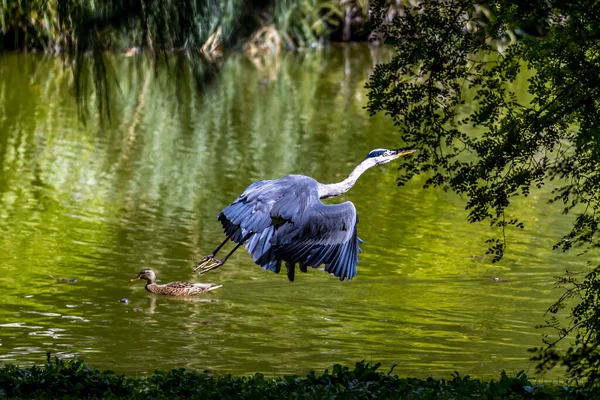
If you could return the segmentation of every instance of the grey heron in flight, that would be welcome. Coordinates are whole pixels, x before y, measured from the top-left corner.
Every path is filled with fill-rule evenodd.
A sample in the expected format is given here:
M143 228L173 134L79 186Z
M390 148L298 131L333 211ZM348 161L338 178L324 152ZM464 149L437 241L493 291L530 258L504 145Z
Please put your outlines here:
M297 263L301 272L307 272L307 266L315 268L323 264L326 271L342 280L350 280L356 275L360 240L357 236L357 214L353 203L349 201L340 204L326 205L320 199L337 196L348 191L366 170L376 165L387 163L402 156L415 152L415 150L397 150L375 149L353 170L347 179L335 184L323 184L310 177L299 175L288 175L278 180L261 180L252 184L231 204L222 210L218 217L227 237L215 250L201 261L194 270L203 273L221 266L240 246L244 245L255 263L264 269L279 273L283 261L286 267L288 279L293 282ZM216 253L230 240L238 244L222 259L215 259Z

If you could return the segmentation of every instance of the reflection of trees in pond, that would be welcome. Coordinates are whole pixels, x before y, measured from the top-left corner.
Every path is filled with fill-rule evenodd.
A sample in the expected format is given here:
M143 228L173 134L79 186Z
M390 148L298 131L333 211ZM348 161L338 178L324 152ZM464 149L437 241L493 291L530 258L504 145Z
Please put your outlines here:
M351 61L361 73L345 75L348 62L342 51L336 50L324 60L322 53L282 57L276 81L264 81L260 70L253 69L244 57L232 57L225 66L220 81L200 96L193 86L171 87L160 73L156 78L149 70L139 75L131 59L114 59L115 70L122 82L120 93L113 99L115 107L111 121L90 118L85 126L76 119L76 104L68 95L70 81L57 58L35 58L35 63L21 55L7 55L3 60L4 79L0 82L5 117L2 121L2 203L6 226L32 220L36 229L43 225L56 230L66 239L59 242L68 247L69 238L74 236L83 241L115 241L114 248L133 247L136 255L151 258L161 255L152 242L171 228L175 219L181 229L169 232L178 243L196 243L213 235L219 230L214 218L219 209L231 201L231 187L237 192L256 179L279 177L291 172L311 174L325 181L339 180L335 173L347 174L352 167L335 168L321 160L322 152L353 163L357 162L347 136L360 134L356 128L368 124L360 102L370 62L369 52L364 48L352 48ZM25 248L44 248L45 236L37 235L38 246L15 231L15 237L23 237L22 247L14 252L26 255ZM64 218L70 207L85 213L87 218L80 220ZM127 225L136 220L149 224L147 229L129 229ZM41 210L26 206L36 199L45 202ZM365 153L374 145L361 145ZM58 218L58 224L46 222ZM329 110L326 120L322 110Z
M74 111L75 101L63 107L69 83L57 59L45 58L32 66L35 85L28 84L29 69L20 74L15 67L2 85L3 106L12 117L3 119L3 184L0 190L11 192L2 199L6 214L19 207L20 219L49 218L46 211L36 212L18 206L34 200L55 206L54 217L62 215L69 206L89 210L89 222L105 226L103 238L118 248L132 247L137 258L157 259L182 249L199 257L189 244L217 241L220 228L214 218L220 209L232 200L230 193L239 193L252 181L279 177L288 173L304 173L325 182L341 180L360 159L356 157L375 147L397 147L401 144L388 134L393 131L382 118L368 119L363 108L364 83L372 64L370 50L364 47L347 46L313 53L280 57L275 80L266 78L273 73L257 69L243 56L232 56L224 66L220 79L202 95L197 93L189 76L180 87L171 87L165 77L166 69L154 77L149 67L141 75L131 64L144 60L114 59L115 69L122 82L120 95L115 98L115 112L111 121L90 120L85 127L68 110ZM379 181L375 202L369 199L362 204L364 216L382 213L392 216L398 191L385 190ZM432 208L415 209L415 220L397 225L395 229L406 230L408 243L418 246L419 230L429 214L439 221L439 212ZM407 197L424 199L419 204L448 201L413 188ZM173 235L172 248L158 249L153 243L166 233ZM20 56L7 56L5 68L14 66ZM148 225L142 229L129 229L132 220ZM370 183L365 180L358 183L365 191Z

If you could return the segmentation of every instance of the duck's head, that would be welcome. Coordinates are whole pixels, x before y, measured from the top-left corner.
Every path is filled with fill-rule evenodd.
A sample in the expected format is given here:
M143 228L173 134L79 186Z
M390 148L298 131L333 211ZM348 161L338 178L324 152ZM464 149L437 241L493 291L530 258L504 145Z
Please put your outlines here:
M130 283L131 282L142 279L147 281L149 283L155 283L156 281L156 276L153 270L151 269L142 269L139 273L135 278L130 279Z

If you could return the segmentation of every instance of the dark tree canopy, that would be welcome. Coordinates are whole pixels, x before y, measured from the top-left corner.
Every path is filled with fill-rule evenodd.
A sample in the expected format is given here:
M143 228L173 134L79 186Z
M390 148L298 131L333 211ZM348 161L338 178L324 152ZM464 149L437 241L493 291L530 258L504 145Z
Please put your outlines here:
M563 201L565 214L580 205L576 226L556 245L565 250L576 244L598 247L596 232L600 218L595 212L599 205L600 171L596 168L599 157L600 85L600 3L590 1L568 2L498 2L491 8L494 18L483 24L477 15L477 3L469 0L424 2L417 8L407 8L389 25L376 5L372 10L375 15L376 34L395 47L396 51L391 61L376 68L368 84L370 113L385 112L393 118L407 146L419 149L418 155L403 166L400 184L419 173L428 173L427 186L439 186L467 195L470 221L488 220L495 226L520 225L516 220L507 221L503 215L513 196L528 194L533 186L540 186L549 180L559 180L562 184L554 193L554 201ZM536 20L543 37L529 36L504 48L497 41L523 22ZM536 72L528 81L529 101L519 101L505 84L514 81L521 69L531 69ZM465 114L461 107L465 102L463 96L465 87L476 92L473 111ZM469 135L463 126L478 127L480 133ZM498 241L498 260L505 244Z
M481 16L481 3L470 0L423 1L415 8L405 8L389 23L385 7L377 2L372 8L375 36L394 46L395 52L390 62L377 66L368 84L370 90L368 108L371 113L384 112L392 117L406 146L419 150L412 159L401 167L399 185L417 174L427 174L426 186L438 186L461 194L467 199L468 219L473 222L486 220L503 230L509 226L524 227L518 220L505 218L505 211L515 196L529 194L532 189L554 179L556 185L550 202L562 202L564 213L576 213L575 225L554 247L564 250L580 245L584 251L600 247L598 228L600 221L600 99L600 3L592 0L564 1L553 0L488 2L486 17ZM598 328L592 319L597 313L600 287L594 273L549 311L555 311L578 290L584 307L571 315L571 330L564 330L554 323L561 333L586 332L586 348L576 361L586 360L584 370L597 370L600 366ZM522 100L508 88L522 69L534 71L527 82L528 99ZM504 239L491 239L495 262L501 258L506 246ZM465 110L465 89L476 93L472 109ZM552 341L544 360L558 359ZM523 37L508 44L508 38L515 38L517 33ZM573 376L584 376L580 369Z

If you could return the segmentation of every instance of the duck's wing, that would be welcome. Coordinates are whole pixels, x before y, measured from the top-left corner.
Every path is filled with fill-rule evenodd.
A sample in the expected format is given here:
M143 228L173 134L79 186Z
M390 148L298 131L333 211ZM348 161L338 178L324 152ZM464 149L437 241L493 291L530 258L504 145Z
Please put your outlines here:
M158 290L160 290L160 294L163 294L177 296L183 296L202 293L216 289L222 286L220 285L218 286L211 283L178 282L173 282L166 284L162 285L158 285Z
M204 292L211 291L222 287L222 285L218 285L211 283L193 283L194 287Z

